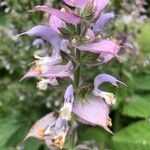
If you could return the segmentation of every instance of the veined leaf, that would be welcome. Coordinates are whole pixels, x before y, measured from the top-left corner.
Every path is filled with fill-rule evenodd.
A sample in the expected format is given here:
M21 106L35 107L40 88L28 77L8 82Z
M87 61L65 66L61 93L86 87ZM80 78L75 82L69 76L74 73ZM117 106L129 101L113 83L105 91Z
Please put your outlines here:
M124 106L123 111L123 115L126 115L131 117L135 117L146 118L150 116L150 95L148 96L143 96L143 97L141 96L135 95L131 97L126 105Z
M18 129L18 127L15 123L17 122L15 122L16 120L12 117L6 117L8 118L4 118L0 119L0 149L3 150L5 149L7 141L12 134ZM6 149L8 149L7 147Z
M145 75L147 76L143 76L141 77L135 78L135 88L143 90L150 90L150 75Z
M112 137L112 149L115 150L149 150L150 148L150 135L148 131L150 131L150 121L146 120L142 120L144 121L140 121L121 130Z
M105 132L104 129L103 129L99 127L85 127L85 125L82 127L84 128L78 129L82 131L80 132L79 130L79 141L81 142L86 141L90 141L88 140L93 141L93 139L96 143L100 148L100 149L104 149L106 145L106 143L108 139L108 137L110 134Z

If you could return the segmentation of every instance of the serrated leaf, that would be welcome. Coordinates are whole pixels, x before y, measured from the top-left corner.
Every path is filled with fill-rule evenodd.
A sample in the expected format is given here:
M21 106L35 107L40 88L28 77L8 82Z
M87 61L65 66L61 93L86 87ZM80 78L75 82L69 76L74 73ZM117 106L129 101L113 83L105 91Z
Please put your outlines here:
M145 75L147 76L143 76L136 78L135 77L135 82L134 85L135 83L135 88L145 90L150 90L150 75Z
M143 97L141 96L136 95L132 96L129 100L128 103L125 104L123 110L123 115L126 115L131 117L135 117L146 118L150 116L150 96L143 96Z
M150 133L149 135L150 127L150 121L146 120L142 120L121 130L112 137L112 149L115 150L149 150L150 148Z

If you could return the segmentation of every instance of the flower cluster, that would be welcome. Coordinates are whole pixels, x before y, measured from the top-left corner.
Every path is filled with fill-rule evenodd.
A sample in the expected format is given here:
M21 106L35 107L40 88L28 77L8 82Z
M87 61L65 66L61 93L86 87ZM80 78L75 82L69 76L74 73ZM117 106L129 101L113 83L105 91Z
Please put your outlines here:
M84 79L81 80L81 73L80 71L82 63L82 54L87 52L91 53L95 53L96 57L95 64L98 60L102 65L108 62L114 57L118 57L118 53L121 46L116 39L101 37L101 32L108 22L115 18L114 12L102 13L103 10L109 2L108 0L64 0L60 10L43 5L37 5L31 12L42 12L50 14L49 23L45 25L38 25L23 33L21 35L25 34L41 38L47 41L51 47L51 54L49 54L47 50L38 54L34 55L36 60L31 68L22 79L30 77L35 77L40 80L37 84L37 87L41 90L47 90L48 85L57 86L59 85L59 78L71 80L71 84L66 89L64 96L64 103L58 112L51 112L39 120L33 125L25 139L32 136L45 141L45 142L49 148L64 148L65 140L72 132L76 125L76 121L94 126L101 126L109 132L113 132L109 129L112 125L109 115L110 106L115 104L116 98L114 94L101 90L98 86L106 82L118 87L118 83L125 85L125 84L109 74L100 74L95 77L92 89L86 93L82 93L81 87ZM64 55L68 57L64 59Z

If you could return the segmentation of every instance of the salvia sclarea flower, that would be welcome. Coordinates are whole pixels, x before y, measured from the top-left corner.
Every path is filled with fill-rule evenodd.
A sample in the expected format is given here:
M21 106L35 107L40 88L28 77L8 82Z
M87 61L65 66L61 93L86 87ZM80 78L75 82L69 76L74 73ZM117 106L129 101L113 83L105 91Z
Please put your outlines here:
M57 112L52 112L46 115L37 121L31 128L25 139L29 138L30 137L34 137L41 140L45 141L45 142L49 148L52 148L54 146L60 148L61 150L64 146L65 139L69 131L73 129L69 123L70 119L71 121L71 116L74 99L73 89L73 85L69 85L66 90L64 96L64 104L62 108Z
M100 36L101 32L111 20L115 18L115 14L112 12L102 13L102 10L106 7L109 2L109 0L69 0L64 0L63 5L62 4L60 10L43 5L34 6L33 12L37 12L38 11L50 14L49 21L46 25L37 25L20 35L26 34L30 36L37 37L48 42L51 47L51 53L47 52L34 55L35 59L32 66L22 79L33 77L40 79L36 86L41 90L47 90L48 85L55 86L59 85L58 79L61 78L70 80L71 84L66 89L64 95L64 102L62 107L56 112L51 112L37 121L31 128L26 138L31 137L35 137L45 142L49 148L53 149L57 148L62 149L65 147L65 142L75 128L74 122L79 122L90 125L103 127L107 132L112 133L110 127L112 126L111 119L109 116L111 106L115 104L116 100L116 96L110 92L101 90L100 85L106 82L118 87L118 83L125 85L123 82L108 74L100 74L95 77L93 85L94 88L89 92L82 94L85 95L81 97L81 91L82 83L80 79L81 75L80 69L82 62L82 55L79 54L84 52L95 53L98 57L98 61L100 61L104 64L110 61L112 58L117 57L121 46L117 40L110 38L104 38ZM83 147L87 145L79 145Z

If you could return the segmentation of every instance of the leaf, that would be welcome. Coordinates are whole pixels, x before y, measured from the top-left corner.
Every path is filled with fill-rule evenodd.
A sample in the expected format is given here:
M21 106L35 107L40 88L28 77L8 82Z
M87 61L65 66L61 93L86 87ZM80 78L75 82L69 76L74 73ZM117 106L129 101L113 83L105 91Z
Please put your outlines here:
M150 47L149 42L150 36L149 32L146 32L150 30L149 22L150 24L149 20L148 22L144 24L140 27L140 31L138 36L137 37L137 41L140 47L140 49L143 53L148 54L149 52Z
M143 96L143 97L136 95L135 95L131 97L128 103L124 106L123 111L123 115L129 116L131 117L135 117L146 118L150 116L150 96Z
M14 117L6 117L8 118L4 118L0 119L0 149L3 149L1 150L5 149L6 145L6 143L9 138L18 128L18 126L14 123L16 123Z
M28 139L24 142L25 144L24 145L24 149L27 150L38 150L41 145L43 145L43 142L34 138L30 138Z
M150 75L145 75L147 76L143 76L135 78L135 82L134 85L135 83L135 88L143 90L150 90Z
M142 120L121 130L112 137L112 149L115 150L149 150L150 148L150 133L149 135L150 127L150 121L146 120Z
M87 127L84 125L80 127L79 132L79 141L80 143L84 141L94 140L96 143L100 148L100 149L104 149L106 144L106 142L108 138L108 133L105 132L102 128L98 127L92 127L94 126L90 127Z

